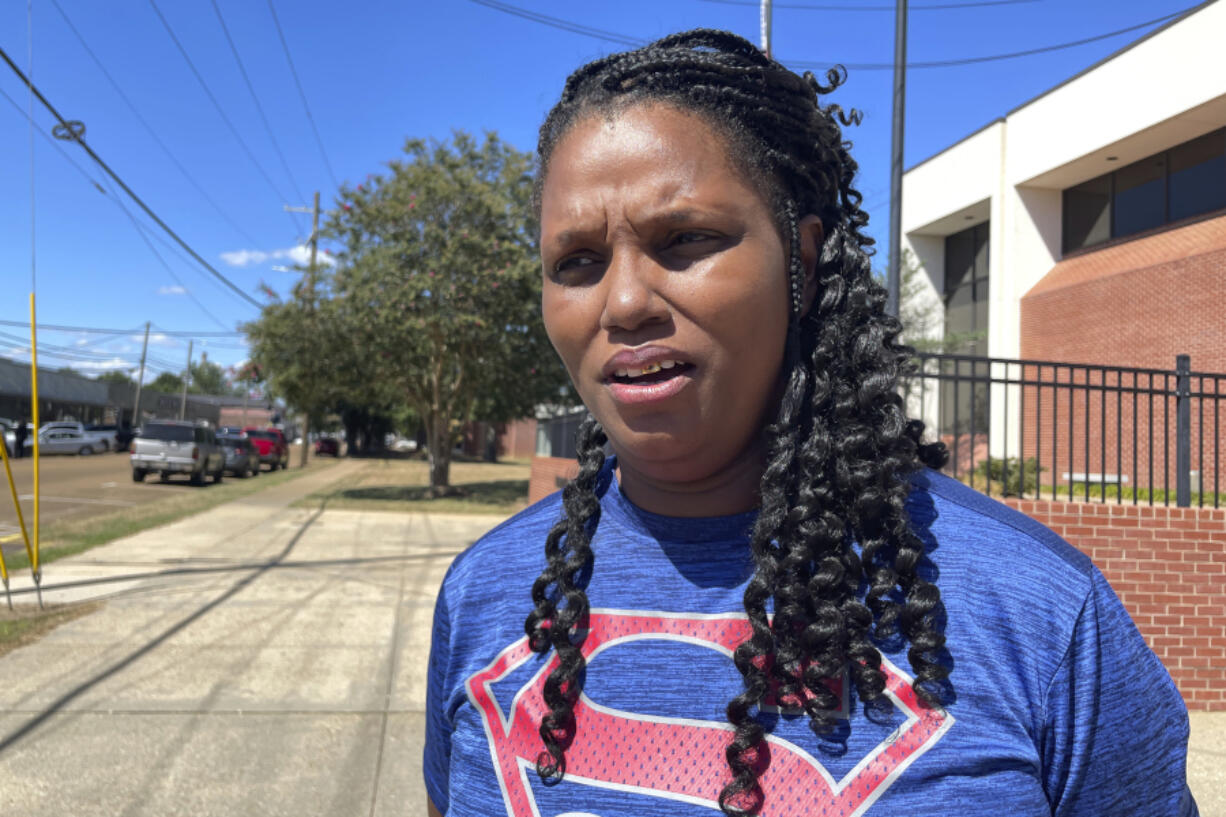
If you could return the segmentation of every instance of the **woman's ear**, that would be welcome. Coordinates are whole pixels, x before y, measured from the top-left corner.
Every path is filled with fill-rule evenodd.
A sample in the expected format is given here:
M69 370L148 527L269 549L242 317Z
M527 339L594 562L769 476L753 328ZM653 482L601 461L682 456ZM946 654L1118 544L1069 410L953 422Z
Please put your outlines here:
M820 218L816 215L811 214L802 218L798 223L802 265L805 277L805 283L802 301L802 316L808 314L816 294L817 287L816 278L816 269L825 237L824 228Z

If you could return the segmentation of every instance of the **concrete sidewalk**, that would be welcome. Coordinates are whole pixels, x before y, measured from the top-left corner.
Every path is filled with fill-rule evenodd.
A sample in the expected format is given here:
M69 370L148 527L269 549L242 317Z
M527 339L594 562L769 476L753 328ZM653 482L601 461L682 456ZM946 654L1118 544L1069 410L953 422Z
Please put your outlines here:
M160 529L143 533L47 567L44 583L169 569L189 572L46 592L47 600L106 598L100 611L63 625L36 643L0 659L0 810L12 815L107 815L404 815L425 811L420 769L425 668L434 596L449 561L499 519L290 509L291 502L361 466L345 463Z
M101 610L63 625L38 642L0 659L0 811L25 817L92 817L285 815L289 817L423 814L425 795L420 770L425 674L435 592L451 559L499 518L291 509L292 501L361 469L361 463L345 462L160 529L140 534L47 566L45 586L88 581L45 593L48 601L101 599ZM1226 713L1195 713L1188 772L1203 816L1226 817Z

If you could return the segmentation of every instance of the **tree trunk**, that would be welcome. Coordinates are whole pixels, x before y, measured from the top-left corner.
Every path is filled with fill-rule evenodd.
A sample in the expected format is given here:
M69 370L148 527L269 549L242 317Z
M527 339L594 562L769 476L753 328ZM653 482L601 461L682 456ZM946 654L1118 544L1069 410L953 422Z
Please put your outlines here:
M451 457L451 450L446 420L438 417L433 417L428 420L429 447L428 445L431 495L441 496L449 491L449 469Z
M309 414L305 414L303 419L302 440L303 440L300 461L300 467L306 467L308 462L308 452L310 445L310 432L311 426Z

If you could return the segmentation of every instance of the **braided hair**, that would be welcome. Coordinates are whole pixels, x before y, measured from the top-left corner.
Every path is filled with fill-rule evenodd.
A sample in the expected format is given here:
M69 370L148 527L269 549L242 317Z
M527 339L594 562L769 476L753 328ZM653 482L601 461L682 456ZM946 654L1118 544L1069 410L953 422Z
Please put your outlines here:
M944 649L938 589L916 571L924 549L905 512L910 472L945 464L944 446L921 443L922 422L907 419L896 385L910 353L898 340L902 325L885 312L886 293L870 273L871 238L862 233L868 219L853 183L857 168L839 127L859 122L859 114L820 101L846 79L842 68L830 70L824 86L811 72L798 77L736 34L697 29L664 38L638 50L606 56L575 71L541 128L536 203L554 148L574 124L594 114L613 115L635 104L657 103L698 115L725 138L732 161L762 192L789 253L790 313L782 372L783 390L775 417L765 430L767 459L760 485L760 508L749 542L755 569L743 597L752 635L733 652L745 688L726 707L734 732L725 754L733 779L719 795L720 808L728 815L754 814L763 805L759 779L765 730L753 715L773 686L783 704L802 706L819 738L833 731L840 702L830 685L848 675L860 700L871 706L885 704L885 679L876 642L905 638L916 692L925 705L940 706L948 671L937 655ZM556 650L558 662L544 686L547 709L539 729L545 748L536 769L547 782L562 779L585 663L580 647L588 603L584 589L593 564L591 540L600 518L599 493L606 435L591 415L581 425L578 441L579 474L563 490L564 515L545 539L546 567L532 587L533 608L524 625L532 650ZM814 301L805 313L806 275L800 253L800 220L811 213L820 218L825 235L816 266Z

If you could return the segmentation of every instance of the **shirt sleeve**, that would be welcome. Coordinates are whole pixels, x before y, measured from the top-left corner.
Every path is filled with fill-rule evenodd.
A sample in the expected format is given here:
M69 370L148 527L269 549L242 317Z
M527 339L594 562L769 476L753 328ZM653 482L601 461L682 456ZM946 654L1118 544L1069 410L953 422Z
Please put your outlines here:
M1186 707L1165 668L1144 641L1123 606L1100 572L1093 568L1090 588L1067 650L1048 688L1041 744L1044 781L1054 817L1197 817L1199 811L1187 787L1185 771L1189 725Z
M453 725L447 710L451 689L451 623L444 582L435 606L430 654L428 668L426 698L426 727L424 757L424 779L428 795L441 814L446 814L449 807L449 774Z

